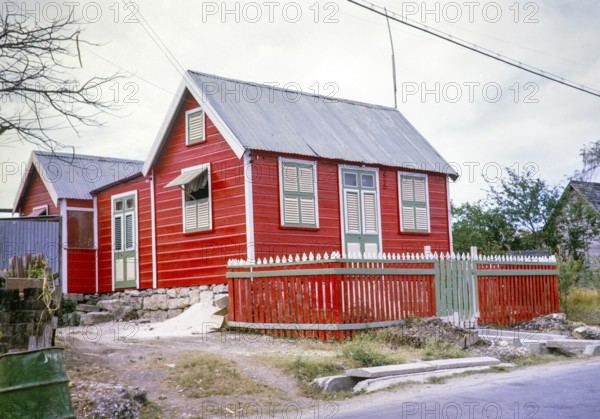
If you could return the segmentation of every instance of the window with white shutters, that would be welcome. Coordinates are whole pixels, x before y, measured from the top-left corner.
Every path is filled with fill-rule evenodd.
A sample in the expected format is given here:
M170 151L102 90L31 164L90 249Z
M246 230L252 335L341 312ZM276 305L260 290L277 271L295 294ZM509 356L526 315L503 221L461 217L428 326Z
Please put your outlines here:
M200 171L197 176L193 178L183 186L184 202L184 228L185 232L191 232L211 229L211 207L210 203L211 193L210 170L205 170Z
M316 188L316 164L311 162L304 163L282 160L280 166L281 204L281 223L285 226L310 227L318 227L317 197Z
M205 140L205 123L204 111L198 108L190 111L186 112L186 144L190 145L191 144L202 142Z
M407 232L429 232L429 217L428 198L427 175L402 173L399 173L399 192L400 212L401 230Z

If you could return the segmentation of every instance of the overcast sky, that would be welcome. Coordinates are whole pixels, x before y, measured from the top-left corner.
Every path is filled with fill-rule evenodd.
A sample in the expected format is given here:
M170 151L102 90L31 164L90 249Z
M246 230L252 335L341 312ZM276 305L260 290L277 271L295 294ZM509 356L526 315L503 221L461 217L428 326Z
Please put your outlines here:
M139 0L128 6L121 2L100 0L93 2L20 2L33 18L46 21L72 8L75 17L86 23L83 38L104 46L82 48L83 75L109 75L119 70L132 75L103 92L105 98L116 101L121 108L117 116L104 116L105 126L83 129L78 137L71 130L58 133L60 141L75 146L78 153L145 159L181 79L179 70L154 43L159 38L182 68L261 83L272 83L323 95L393 106L390 46L385 19L348 2L304 0L279 2L191 1L152 2ZM481 172L494 181L506 166L521 170L529 164L537 175L556 185L580 166L579 151L583 145L600 138L600 98L571 89L463 49L396 22L391 22L397 64L398 108L449 162L455 164L462 176L450 189L454 202L472 201L483 197L486 185ZM600 1L540 1L406 2L373 0L378 5L478 45L596 89L600 89ZM13 174L15 164L23 169L33 146L19 143L0 147L0 208L11 208L23 171ZM147 24L131 14L137 9ZM147 29L155 32L155 41L148 35Z

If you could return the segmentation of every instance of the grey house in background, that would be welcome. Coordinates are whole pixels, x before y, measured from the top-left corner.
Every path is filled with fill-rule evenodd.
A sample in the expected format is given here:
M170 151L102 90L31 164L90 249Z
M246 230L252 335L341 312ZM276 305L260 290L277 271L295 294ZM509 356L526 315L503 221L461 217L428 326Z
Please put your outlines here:
M568 203L573 203L579 201L585 204L600 216L600 183L579 181L570 181L564 191L561 199L566 199ZM600 240L598 238L592 241L586 253L586 259L596 265L598 264L598 260L593 260L600 257Z

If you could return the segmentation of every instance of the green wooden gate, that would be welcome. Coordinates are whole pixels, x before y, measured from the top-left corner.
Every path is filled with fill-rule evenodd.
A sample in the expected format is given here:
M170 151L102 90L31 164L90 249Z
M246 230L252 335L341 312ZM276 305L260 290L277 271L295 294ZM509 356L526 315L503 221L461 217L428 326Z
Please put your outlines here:
M436 315L459 325L472 326L476 324L479 313L478 295L476 267L476 262L465 256L445 258L443 256L435 259L435 263Z

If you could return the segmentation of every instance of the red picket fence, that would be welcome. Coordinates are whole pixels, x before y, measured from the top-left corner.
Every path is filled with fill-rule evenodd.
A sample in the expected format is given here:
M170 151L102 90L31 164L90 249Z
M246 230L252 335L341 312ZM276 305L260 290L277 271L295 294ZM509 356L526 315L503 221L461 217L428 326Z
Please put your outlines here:
M526 321L544 315L559 312L558 275L556 263L551 262L497 261L484 261L479 260L475 262L478 282L478 293L480 313L479 323L507 326L513 325L521 321Z
M310 260L289 262L285 260L266 264L229 264L228 287L230 303L228 325L244 329L252 329L277 336L318 338L323 340L348 338L360 330L398 324L408 317L433 317L436 312L433 260L384 260L342 259L336 257L332 259Z
M341 340L354 335L357 331L400 324L408 317L442 317L459 324L483 323L504 326L559 311L556 262L546 257L535 261L526 258L494 257L472 259L468 256L381 255L378 259L347 259L334 252L331 257L298 256L254 263L233 260L228 262L229 326L285 337L310 337L325 340L336 339Z

